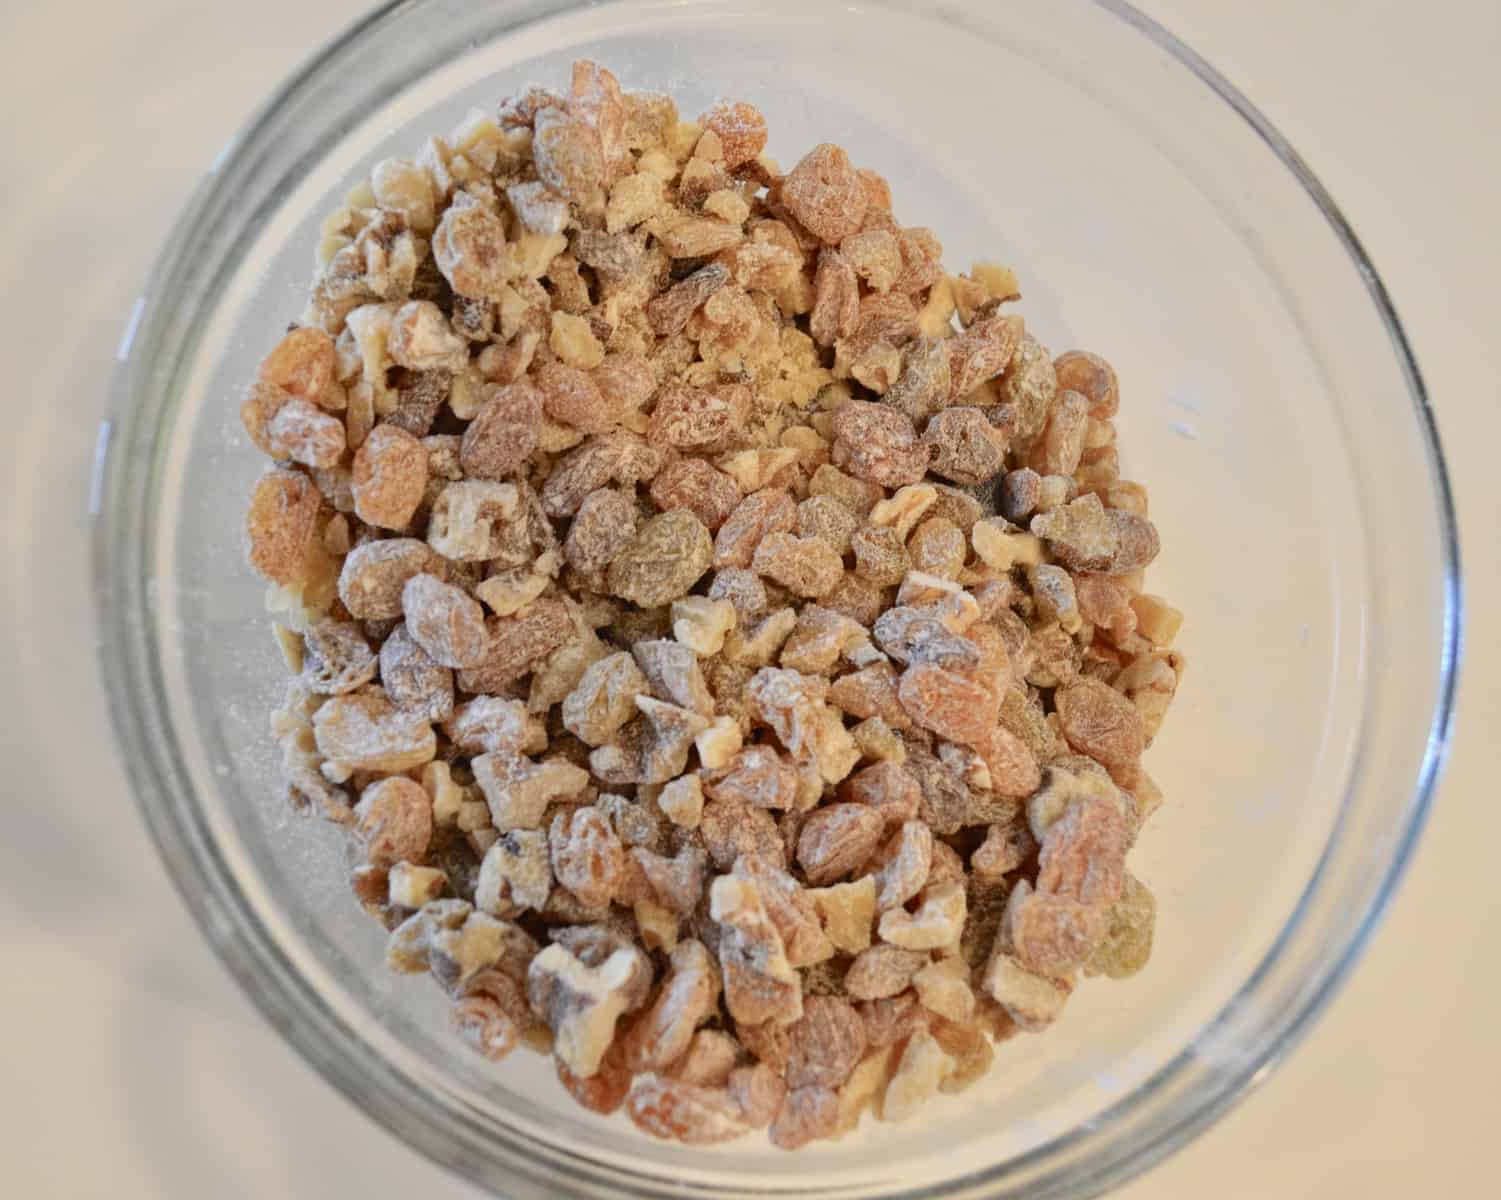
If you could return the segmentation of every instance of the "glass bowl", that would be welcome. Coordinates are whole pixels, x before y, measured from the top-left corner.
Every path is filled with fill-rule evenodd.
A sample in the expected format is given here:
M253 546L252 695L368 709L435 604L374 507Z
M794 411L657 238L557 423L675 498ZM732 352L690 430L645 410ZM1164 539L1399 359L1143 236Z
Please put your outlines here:
M1037 0L997 5L751 0L429 1L387 6L310 62L221 156L176 230L129 325L96 501L98 615L113 712L137 797L186 902L251 997L318 1070L406 1143L507 1196L1075 1196L1095 1193L1147 1167L1209 1123L1285 1054L1344 977L1390 896L1422 822L1447 731L1460 626L1457 551L1447 482L1417 369L1382 284L1328 194L1256 109L1191 51L1124 4ZM1147 762L1168 796L1132 857L1161 904L1154 961L1129 983L1087 982L1049 1035L1005 1042L986 1082L900 1126L866 1122L848 1138L785 1155L754 1139L707 1151L664 1145L573 1106L538 1055L490 1066L450 1037L438 988L384 970L382 931L349 896L338 832L283 809L265 718L283 683L257 580L242 563L242 508L262 464L237 427L238 390L303 301L321 217L382 156L413 153L422 139L532 80L560 81L578 55L611 65L626 86L670 90L689 116L724 94L760 105L783 163L816 141L836 141L890 179L899 216L940 232L951 267L994 258L1018 270L1028 325L1051 348L1088 347L1110 358L1122 379L1120 434L1129 476L1147 482L1164 549L1148 580L1189 614L1180 643L1191 664L1176 706Z

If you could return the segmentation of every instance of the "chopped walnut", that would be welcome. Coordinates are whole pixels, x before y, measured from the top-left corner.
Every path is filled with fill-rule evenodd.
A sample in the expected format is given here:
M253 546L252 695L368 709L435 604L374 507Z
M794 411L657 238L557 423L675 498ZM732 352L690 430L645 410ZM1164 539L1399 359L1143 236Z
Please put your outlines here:
M710 888L711 915L720 927L719 955L724 974L725 1004L731 1016L738 1022L757 1024L766 1021L789 1025L803 1015L802 989L796 972L788 963L782 939L767 914L755 882L731 876L719 876Z
M552 801L571 799L579 794L589 783L588 772L559 759L535 763L514 752L499 752L476 756L471 763L475 778L489 807L495 828L503 833L516 829L536 829L541 827L544 814Z
M597 1073L614 1035L617 1019L634 1007L630 981L641 969L642 952L628 945L615 950L597 967L588 966L563 946L556 944L546 947L532 959L528 972L528 998L533 1011L554 1033L554 1054L576 1076L587 1078Z
M569 731L591 746L605 745L636 713L635 698L648 690L649 684L629 653L619 652L603 658L586 669L578 685L563 701L562 720Z
M924 1102L936 1093L943 1081L952 1071L954 1063L930 1033L920 1030L908 1042L902 1051L898 1064L881 1100L878 1115L884 1121L895 1122L909 1119Z
M722 649L726 635L736 626L737 616L735 607L727 601L688 596L672 602L672 625L674 637L700 657L711 657Z
M554 878L549 855L547 835L539 830L513 830L501 834L485 854L480 867L474 902L477 907L498 917L512 917L528 909L540 911L546 906Z
M884 941L912 950L932 950L957 943L966 915L965 893L962 884L947 882L939 884L931 884L919 894L919 909L914 913L897 906L882 912L879 924L879 934Z
M869 946L876 913L876 882L874 877L866 875L855 881L808 889L808 895L818 913L824 932L838 952L848 954L857 954Z

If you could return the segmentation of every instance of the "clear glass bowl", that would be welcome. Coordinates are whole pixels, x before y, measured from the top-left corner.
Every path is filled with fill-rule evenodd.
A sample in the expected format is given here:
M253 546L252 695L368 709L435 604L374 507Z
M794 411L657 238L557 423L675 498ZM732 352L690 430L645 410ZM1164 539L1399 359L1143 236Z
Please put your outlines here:
M1251 104L1188 49L1124 4L1056 0L989 5L775 0L566 2L431 0L390 5L313 60L222 155L177 229L132 320L98 500L98 593L105 669L134 788L172 874L213 944L269 1019L339 1088L411 1146L506 1195L1065 1196L1094 1194L1151 1164L1210 1122L1287 1051L1344 976L1388 899L1420 826L1447 732L1459 630L1457 550L1447 482L1416 366L1379 279L1328 194ZM899 215L940 231L950 265L992 257L1017 268L1029 327L1056 351L1077 345L1105 353L1122 378L1121 439L1131 477L1148 482L1164 548L1149 584L1185 608L1189 675L1149 764L1168 796L1132 858L1161 901L1154 961L1130 983L1087 982L1053 1032L1006 1042L986 1083L920 1117L786 1156L752 1140L709 1151L661 1145L573 1106L536 1055L490 1067L449 1036L438 989L382 968L382 932L349 897L338 832L283 810L265 716L282 683L257 581L242 564L242 507L261 462L238 430L235 397L304 297L320 218L372 164L532 80L559 81L580 54L609 64L628 86L670 90L688 115L721 94L749 99L765 110L780 161L829 139L890 178Z

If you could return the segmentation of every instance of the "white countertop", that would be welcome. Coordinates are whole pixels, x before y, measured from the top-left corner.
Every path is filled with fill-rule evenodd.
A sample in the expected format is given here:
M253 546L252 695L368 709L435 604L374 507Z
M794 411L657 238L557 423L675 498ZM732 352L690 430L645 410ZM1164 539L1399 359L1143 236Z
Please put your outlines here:
M259 0L254 5L57 0L9 8L0 59L0 363L4 364L0 450L0 729L6 826L0 838L0 1080L0 1151L8 1196L145 1198L423 1196L428 1200L478 1195L384 1134L301 1063L241 997L175 898L126 793L95 667L85 504L94 439L124 315L179 208L225 140L286 73L367 7L358 0ZM1501 1121L1501 1038L1497 1034L1501 901L1492 879L1501 832L1492 743L1501 720L1501 600L1498 358L1501 184L1501 7L1492 0L1263 0L1255 5L1156 0L1141 4L1241 86L1304 155L1352 220L1394 296L1432 393L1457 491L1465 560L1468 630L1456 739L1427 834L1386 923L1354 977L1292 1059L1218 1126L1120 1196L1236 1200L1493 1195L1491 1139Z

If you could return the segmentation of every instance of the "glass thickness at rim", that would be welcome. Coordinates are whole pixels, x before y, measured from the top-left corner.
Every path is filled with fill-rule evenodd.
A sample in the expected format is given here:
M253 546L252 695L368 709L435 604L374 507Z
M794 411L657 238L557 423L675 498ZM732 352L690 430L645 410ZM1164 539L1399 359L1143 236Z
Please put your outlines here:
M252 919L236 871L197 808L165 703L152 613L152 579L162 450L186 359L197 341L199 300L212 297L237 263L203 251L227 214L252 231L268 219L274 200L253 213L236 212L236 188L288 134L288 124L350 85L340 80L391 28L443 2L389 4L358 25L295 76L217 162L156 269L117 387L115 417L101 488L95 550L103 658L114 720L146 819L183 897L219 953L266 1016L327 1078L403 1139L448 1166L498 1188L506 1180L554 1193L681 1195L683 1190L656 1176L527 1141L464 1108L437 1072L413 1077L368 1050L364 1037L310 987L273 932ZM1339 829L1272 950L1232 1003L1187 1049L1090 1123L1011 1160L944 1185L946 1196L1078 1196L1098 1192L1148 1167L1213 1120L1284 1054L1342 981L1384 909L1422 825L1447 736L1460 634L1458 553L1448 484L1421 379L1390 300L1348 224L1303 162L1240 93L1173 37L1127 5L1100 0L1096 6L1166 51L1234 110L1296 178L1358 270L1387 331L1416 414L1441 527L1444 614L1437 700L1426 731L1427 744L1398 843L1366 888L1366 900L1320 938L1308 930L1309 910L1328 899L1328 870ZM587 5L536 1L493 5L466 35L494 38ZM1315 960L1295 986L1283 978L1277 1004L1261 1007L1240 1002L1266 987L1298 947ZM285 178L316 162L320 146L332 144L345 130L330 126L307 138L280 168ZM392 87L419 78L436 60L464 49L464 36L433 44ZM1255 1053L1206 1055L1205 1045L1256 1044ZM961 26L971 24L963 8L934 13ZM744 1193L788 1194L753 1184ZM860 1195L814 1188L804 1194ZM168 293L180 302L168 306L154 299Z

